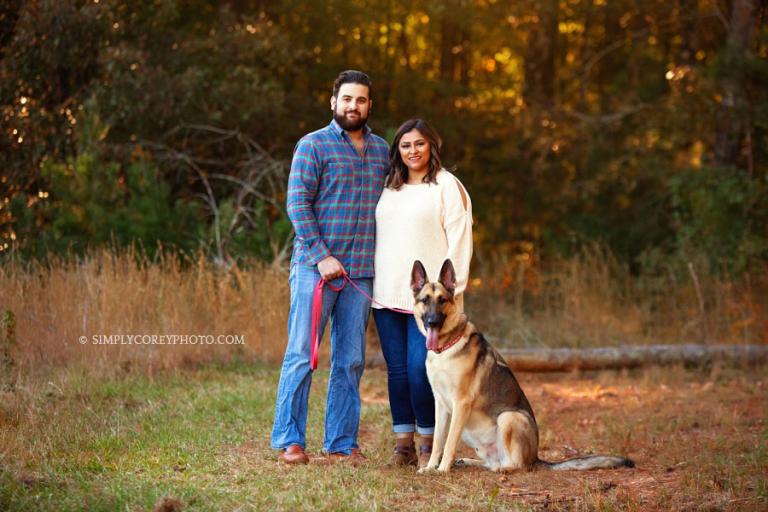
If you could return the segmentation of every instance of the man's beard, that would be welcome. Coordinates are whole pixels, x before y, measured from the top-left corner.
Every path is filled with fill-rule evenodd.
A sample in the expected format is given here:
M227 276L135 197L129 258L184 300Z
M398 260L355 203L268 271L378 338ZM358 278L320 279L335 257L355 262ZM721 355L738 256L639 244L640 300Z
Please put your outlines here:
M345 114L339 114L338 112L334 112L334 118L341 128L347 131L357 131L363 128L366 125L368 117L364 117L360 114L356 121L351 121L347 119Z

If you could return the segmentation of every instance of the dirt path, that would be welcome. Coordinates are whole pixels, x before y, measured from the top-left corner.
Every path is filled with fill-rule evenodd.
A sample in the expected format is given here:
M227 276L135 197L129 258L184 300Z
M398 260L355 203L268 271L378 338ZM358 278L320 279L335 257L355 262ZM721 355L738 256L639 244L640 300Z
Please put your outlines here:
M638 466L631 470L580 472L537 472L493 476L499 499L524 503L536 509L560 509L614 507L644 510L768 510L768 396L765 377L758 372L721 371L693 372L680 369L649 369L641 372L572 374L516 374L532 405L540 428L540 457L554 461L579 455L602 453L630 456ZM365 401L378 404L387 397L381 383L374 380L366 388ZM464 475L451 483L460 486L464 478L478 478L480 470L467 468L455 471Z

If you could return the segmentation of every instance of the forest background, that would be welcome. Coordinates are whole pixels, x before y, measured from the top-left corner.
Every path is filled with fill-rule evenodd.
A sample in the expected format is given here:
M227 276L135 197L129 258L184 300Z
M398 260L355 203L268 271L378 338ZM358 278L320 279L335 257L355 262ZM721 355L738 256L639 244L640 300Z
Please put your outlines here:
M285 191L292 150L299 137L328 123L332 80L343 68L363 69L374 79L372 129L390 140L399 123L411 117L425 117L443 135L445 159L471 192L475 211L475 254L472 286L478 315L500 300L511 308L487 321L506 331L544 310L564 318L591 317L595 328L571 337L569 344L637 334L636 339L753 342L768 339L766 312L768 245L768 41L765 0L656 0L647 2L592 0L403 2L394 0L342 1L27 1L5 0L0 11L0 260L16 266L89 255L95 250L135 251L150 264L172 256L188 266L203 257L218 272L252 268L272 274L286 267L293 233L285 212ZM523 343L546 338L545 323L510 335ZM549 334L567 338L562 322Z
M765 510L768 502L768 430L765 367L707 361L693 368L654 367L552 374L515 373L537 413L540 455L548 461L595 453L622 454L637 462L635 470L498 474L467 468L441 478L385 468L393 444L385 370L371 363L362 381L360 443L371 461L360 468L325 465L319 456L305 469L279 466L269 443L289 302L287 269L293 234L284 209L292 149L300 137L329 123L331 82L344 69L362 69L374 79L372 129L390 140L399 124L411 117L424 117L443 135L445 161L463 182L473 199L475 251L465 305L474 323L502 351L520 347L551 356L551 347L623 347L694 343L701 349L765 349L768 342L768 36L766 0L322 0L0 0L0 510L609 510ZM312 456L321 454L329 343L323 342L310 400L307 449ZM153 337L220 340L225 343L151 343ZM380 355L370 321L368 363Z

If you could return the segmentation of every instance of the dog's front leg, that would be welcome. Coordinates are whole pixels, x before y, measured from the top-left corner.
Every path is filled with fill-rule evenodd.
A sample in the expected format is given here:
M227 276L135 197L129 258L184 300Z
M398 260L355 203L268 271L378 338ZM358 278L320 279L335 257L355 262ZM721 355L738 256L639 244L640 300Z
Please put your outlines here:
M443 472L449 472L454 459L457 447L461 434L470 414L471 408L471 404L467 401L458 401L454 403L449 430L438 471Z
M435 417L436 419L432 450L429 461L425 467L418 471L421 473L437 469L445 444L451 419L451 414L448 408L443 405L440 400L436 398L435 403Z

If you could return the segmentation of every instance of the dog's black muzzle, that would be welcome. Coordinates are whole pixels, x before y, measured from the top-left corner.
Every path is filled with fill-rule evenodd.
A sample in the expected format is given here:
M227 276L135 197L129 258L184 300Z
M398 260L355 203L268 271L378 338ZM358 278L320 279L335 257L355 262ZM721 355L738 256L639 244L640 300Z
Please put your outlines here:
M423 323L429 328L440 329L445 321L446 315L442 313L435 310L429 310L422 316Z

